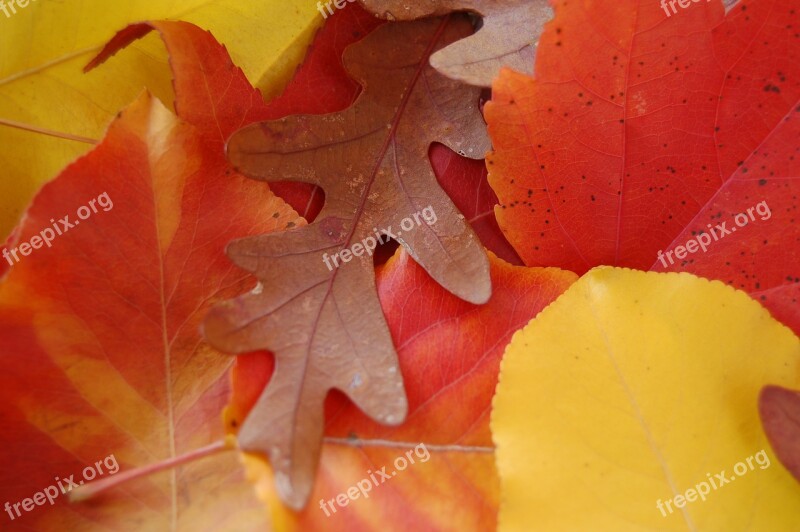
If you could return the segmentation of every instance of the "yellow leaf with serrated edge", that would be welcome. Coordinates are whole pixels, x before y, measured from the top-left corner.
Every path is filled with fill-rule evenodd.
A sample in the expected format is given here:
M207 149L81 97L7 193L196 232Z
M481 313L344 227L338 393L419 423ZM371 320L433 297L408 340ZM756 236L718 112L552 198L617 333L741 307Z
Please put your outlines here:
M515 336L505 351L491 422L502 489L499 530L526 530L800 530L800 486L775 458L760 425L757 408L758 391L768 382L797 389L800 357L800 340L752 299L719 282L712 282L686 274L662 274L603 267L590 271Z
M166 2L143 0L112 2L105 0L70 0L62 2L31 0L24 8L5 0L7 15L0 9L0 121L11 121L90 139L99 139L116 113L136 98L145 86L164 102L172 102L171 77L168 69L166 50L157 35L146 37L100 68L84 75L82 68L116 32L131 23L144 20L175 19L188 21L211 31L218 40L226 45L233 61L266 96L272 96L283 87L304 55L314 33L324 20L312 0L177 0ZM4 169L0 185L0 236L6 237L37 189L67 164L91 148L91 144L57 138L0 125L0 168Z

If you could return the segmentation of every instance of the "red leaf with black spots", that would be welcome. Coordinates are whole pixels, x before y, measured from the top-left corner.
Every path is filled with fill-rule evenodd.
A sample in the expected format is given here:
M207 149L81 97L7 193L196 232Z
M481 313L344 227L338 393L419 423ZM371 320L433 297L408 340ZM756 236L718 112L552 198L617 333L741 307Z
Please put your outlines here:
M535 79L506 70L494 84L493 100L485 108L496 152L488 160L490 181L501 202L496 211L501 228L526 264L557 266L581 273L597 265L616 265L656 271L686 271L726 282L751 294L796 331L800 331L800 271L800 225L798 218L800 191L800 10L793 0L759 0L739 2L727 15L721 0L695 3L668 17L657 1L639 0L599 3L586 0L555 3L556 18L548 24L538 47Z

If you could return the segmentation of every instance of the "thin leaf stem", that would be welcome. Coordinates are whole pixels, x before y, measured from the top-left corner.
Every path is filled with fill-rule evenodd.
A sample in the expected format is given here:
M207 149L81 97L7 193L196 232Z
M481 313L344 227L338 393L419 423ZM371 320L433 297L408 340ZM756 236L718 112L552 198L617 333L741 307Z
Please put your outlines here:
M142 478L166 470L176 468L184 464L226 451L237 449L234 437L228 437L201 448L152 464L123 472L119 474L101 480L90 482L75 489L69 493L70 502L81 502L96 496L102 492L132 480Z
M0 118L0 126L6 126L32 132L46 135L58 138L91 144L97 144L98 140L85 137L56 131L18 122Z

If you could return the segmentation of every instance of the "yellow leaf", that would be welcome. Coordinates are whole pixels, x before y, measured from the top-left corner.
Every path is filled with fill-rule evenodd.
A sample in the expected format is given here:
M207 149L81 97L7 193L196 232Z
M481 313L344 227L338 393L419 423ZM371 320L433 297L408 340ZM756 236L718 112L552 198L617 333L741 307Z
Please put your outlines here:
M760 388L768 382L797 389L800 340L747 295L722 284L683 274L659 274L604 267L590 271L514 337L504 356L491 422L502 489L500 530L800 530L800 487L775 458L758 421L757 398ZM675 499L676 495L694 497L691 501Z
M82 68L117 31L134 22L167 18L186 20L211 31L219 41L226 45L234 61L266 96L272 96L283 87L304 55L311 38L323 20L313 0L176 0L168 2L137 0L110 3L106 0L72 0L65 2L33 0L23 8L16 6L16 14L0 15L0 119L98 140L116 113L137 97L145 86L164 102L172 102L171 77L163 44L156 35L148 36L89 74L82 74ZM7 235L38 188L67 164L88 150L92 145L19 130L0 125L0 167L4 169L0 185L0 237Z

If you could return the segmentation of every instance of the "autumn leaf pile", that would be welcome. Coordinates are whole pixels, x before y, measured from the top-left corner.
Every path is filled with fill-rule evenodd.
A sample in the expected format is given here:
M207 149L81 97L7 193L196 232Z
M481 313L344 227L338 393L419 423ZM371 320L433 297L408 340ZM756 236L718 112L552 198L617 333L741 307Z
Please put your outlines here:
M127 14L88 0L71 9L43 1L0 21L6 62L0 64L0 156L5 165L2 223L7 234L0 286L0 506L1 530L797 530L800 526L800 199L800 9L793 0L715 0L671 8L654 1L466 0L329 2L178 2L169 9L132 1ZM45 246L31 245L66 215L75 223ZM49 501L35 495L69 478L76 484ZM110 456L120 467L91 479L84 473ZM84 218L79 209L104 194L110 206ZM698 499L698 490L721 472L731 478Z

